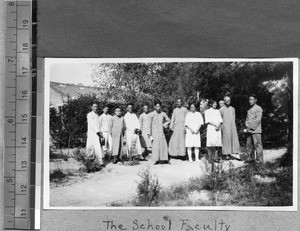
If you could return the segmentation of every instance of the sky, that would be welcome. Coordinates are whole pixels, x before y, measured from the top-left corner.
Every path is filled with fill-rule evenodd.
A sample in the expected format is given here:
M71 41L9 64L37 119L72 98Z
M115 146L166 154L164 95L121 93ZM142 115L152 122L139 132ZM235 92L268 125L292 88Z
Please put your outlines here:
M93 86L93 83L91 78L92 68L90 64L86 63L53 63L51 64L50 73L50 81L53 82L66 83L77 84L81 83L86 86Z

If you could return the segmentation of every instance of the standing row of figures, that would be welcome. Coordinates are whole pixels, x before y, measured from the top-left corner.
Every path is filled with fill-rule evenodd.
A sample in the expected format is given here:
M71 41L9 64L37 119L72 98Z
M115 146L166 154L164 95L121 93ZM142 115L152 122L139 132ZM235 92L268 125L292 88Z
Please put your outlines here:
M121 155L123 151L123 139L126 138L126 152L128 157L136 156L145 159L150 152L154 164L164 163L168 163L170 157L185 157L187 150L188 157L188 161L193 162L192 157L192 149L194 149L195 157L195 161L199 161L199 150L201 146L201 138L200 129L202 125L207 124L206 145L208 152L208 158L210 162L218 162L222 159L227 159L234 158L240 161L240 145L236 125L235 110L231 105L231 100L229 96L225 96L223 100L219 101L219 109L216 100L210 100L208 104L209 108L204 111L204 119L200 112L196 111L197 105L194 103L189 103L188 109L184 107L181 99L177 100L171 119L162 110L162 105L160 101L154 101L154 111L149 112L148 105L144 105L143 112L139 118L133 112L133 105L128 103L126 115L122 116L122 112L120 107L116 107L113 116L108 114L108 107L104 107L102 116L97 114L98 108L97 101L90 106L92 110L87 116L88 123L87 144L87 152L95 154L101 164L105 153L111 153L114 158L114 164L122 160ZM263 109L257 103L257 97L253 94L249 96L249 103L250 107L247 113L244 132L247 136L246 149L248 157L247 161L252 160L263 162L263 150L261 138L262 129L261 122ZM169 127L173 132L168 144L163 130Z

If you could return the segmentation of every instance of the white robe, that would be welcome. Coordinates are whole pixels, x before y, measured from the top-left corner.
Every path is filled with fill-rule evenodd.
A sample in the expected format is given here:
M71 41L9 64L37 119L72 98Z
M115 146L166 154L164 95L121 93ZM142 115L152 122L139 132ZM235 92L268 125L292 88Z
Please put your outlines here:
M222 138L221 129L218 131L216 131L216 127L212 125L208 124L207 129L207 147L221 147L222 145ZM207 123L211 122L217 124L222 123L222 118L220 113L218 109L215 109L211 108L205 111L205 123Z
M200 112L188 112L185 119L185 126L188 126L195 131L195 130L199 130L200 131L196 134L191 134L193 133L189 130L191 129L186 128L186 132L185 143L186 147L201 147L201 145L200 128L204 123L202 116Z
M140 129L140 124L137 116L135 115L137 114L127 112L124 117L126 129L126 144L127 154L128 156L132 146L134 140L136 143L136 151L138 155L141 155L142 151L141 145L140 144L140 140L138 135L134 133L135 128L136 129Z
M87 114L87 125L88 123L87 136L86 149L87 155L90 155L95 154L97 158L101 160L103 156L102 149L100 144L99 137L96 132L100 132L99 123L99 116L93 111Z
M109 123L112 117L111 115L103 113L99 118L99 124L101 133L102 131L103 136L105 139L105 143L103 147L103 150L107 150L112 151L112 138L110 134L109 133Z

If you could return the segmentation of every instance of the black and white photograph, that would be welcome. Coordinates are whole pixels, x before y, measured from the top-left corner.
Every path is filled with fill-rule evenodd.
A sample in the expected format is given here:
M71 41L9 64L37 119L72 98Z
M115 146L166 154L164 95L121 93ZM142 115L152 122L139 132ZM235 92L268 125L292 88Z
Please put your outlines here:
M297 211L297 173L298 69L298 59L286 58L278 59L207 59L185 58L138 58L132 59L45 58L44 131L44 209L107 209L158 208L163 209L248 210Z

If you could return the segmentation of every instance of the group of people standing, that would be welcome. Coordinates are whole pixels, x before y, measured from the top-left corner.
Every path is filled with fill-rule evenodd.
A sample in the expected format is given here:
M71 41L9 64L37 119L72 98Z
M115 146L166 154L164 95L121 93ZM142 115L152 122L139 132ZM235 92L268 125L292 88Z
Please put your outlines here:
M181 99L177 99L175 108L170 119L165 112L162 111L162 105L160 101L155 101L154 106L154 111L150 112L147 104L143 106L143 113L138 117L133 111L133 105L128 103L126 115L122 116L121 108L116 107L113 116L108 114L108 107L103 107L103 114L99 116L97 113L98 107L97 103L93 103L92 110L87 116L88 123L87 144L87 150L95 153L101 163L105 152L111 153L114 158L114 164L122 160L123 142L124 136L126 140L126 153L128 157L137 156L143 158L147 158L145 154L150 154L154 164L164 163L168 163L170 157L177 158L175 157L184 158L188 154L188 161L193 163L192 154L193 149L195 156L195 161L200 161L201 133L200 135L201 126L207 124L206 145L208 152L208 158L210 162L218 162L222 159L227 159L234 158L240 161L240 145L236 125L235 110L231 105L231 100L229 96L225 96L223 100L219 101L219 109L217 101L213 100L209 101L208 107L203 113L197 112L197 103L189 103L188 109L184 107ZM262 108L257 103L257 97L250 94L249 99L250 108L247 113L244 132L247 136L246 150L249 158L259 162L263 162L263 152L261 138L262 128L261 130ZM168 144L163 129L168 127L173 131Z

